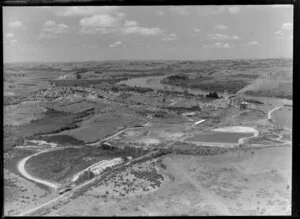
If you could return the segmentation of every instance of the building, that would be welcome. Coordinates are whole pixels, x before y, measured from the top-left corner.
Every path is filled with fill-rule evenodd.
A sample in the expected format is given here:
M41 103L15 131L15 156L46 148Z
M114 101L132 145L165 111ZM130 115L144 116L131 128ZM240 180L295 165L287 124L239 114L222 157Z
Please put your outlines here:
M244 101L243 100L240 104L240 110L244 110L248 108L248 102Z
M196 112L186 112L188 113L184 113L181 115L188 117L192 117L196 115Z

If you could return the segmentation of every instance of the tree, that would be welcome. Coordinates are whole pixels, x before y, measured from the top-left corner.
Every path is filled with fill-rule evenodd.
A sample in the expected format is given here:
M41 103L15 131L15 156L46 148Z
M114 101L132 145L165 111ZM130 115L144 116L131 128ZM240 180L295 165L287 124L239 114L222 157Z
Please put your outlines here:
M81 79L81 75L80 74L76 74L76 78L79 79Z
M112 89L113 92L118 92L118 87L113 86Z
M215 92L211 93L210 91L209 94L206 95L206 97L219 99L217 98L219 98L219 95Z
M127 162L129 159L125 156L124 156L121 158L125 161L123 162Z
M219 97L217 93L215 92L213 92L212 97L218 99Z
M189 93L187 89L184 89L184 95L187 96L189 95Z

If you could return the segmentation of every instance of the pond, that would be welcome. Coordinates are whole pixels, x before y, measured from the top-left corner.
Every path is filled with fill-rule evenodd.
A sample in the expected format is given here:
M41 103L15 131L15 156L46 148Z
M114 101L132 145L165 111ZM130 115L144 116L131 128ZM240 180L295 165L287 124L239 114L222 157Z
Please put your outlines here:
M271 116L273 122L278 125L292 129L292 108L282 108L284 109L280 109L273 112Z
M252 137L253 135L253 133L242 133L234 132L236 133L230 132L208 132L210 133L206 133L198 134L190 138L186 139L188 141L208 142L212 142L231 143L238 143L238 140L241 138L248 137Z

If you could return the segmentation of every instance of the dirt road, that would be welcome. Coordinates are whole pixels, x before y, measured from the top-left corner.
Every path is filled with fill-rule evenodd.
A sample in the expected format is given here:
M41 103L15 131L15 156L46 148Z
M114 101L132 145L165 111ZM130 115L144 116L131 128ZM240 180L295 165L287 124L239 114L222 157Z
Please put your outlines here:
M90 180L83 183L76 187L72 190L61 195L45 203L27 211L23 212L16 216L27 216L41 209L64 199L67 199L71 197L73 193L77 191L83 187L88 185L91 184L97 180L102 179L100 178L104 176L100 174L100 175ZM129 162L124 165L127 166L132 163L153 155L154 154L158 152L156 151L152 151L140 157L133 159ZM116 170L118 168L117 166Z
M115 137L128 130L132 128L126 128L122 130L113 135L101 140L99 140L96 142L87 144L85 145L92 146L96 146L103 142L107 141Z
M268 112L268 120L271 120L271 114L275 111L281 108L283 108L278 106Z
M39 183L47 186L51 188L56 189L61 185L44 180L37 178L33 176L26 171L25 166L26 162L31 158L40 154L45 153L51 151L51 149L42 151L39 152L22 159L18 164L17 167L18 171L26 178L37 183Z

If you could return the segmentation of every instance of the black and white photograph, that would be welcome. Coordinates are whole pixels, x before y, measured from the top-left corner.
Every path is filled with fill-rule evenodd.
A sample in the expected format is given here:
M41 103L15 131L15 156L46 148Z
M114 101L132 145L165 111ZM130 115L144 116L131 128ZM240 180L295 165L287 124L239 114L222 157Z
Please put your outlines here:
M292 212L292 160L294 4L234 5L117 5L6 5L2 7L3 21L3 209L4 216L204 216L290 216Z

